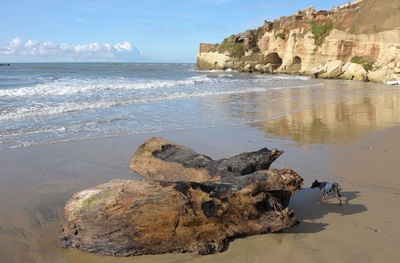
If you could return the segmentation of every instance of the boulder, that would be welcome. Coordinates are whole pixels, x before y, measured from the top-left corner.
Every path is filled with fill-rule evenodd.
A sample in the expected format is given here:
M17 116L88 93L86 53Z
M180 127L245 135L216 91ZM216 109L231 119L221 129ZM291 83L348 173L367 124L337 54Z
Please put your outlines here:
M255 66L255 70L261 72L263 72L263 65L262 64L258 64Z
M333 61L329 61L325 66L325 72L321 74L319 74L319 77L324 78L335 78L339 76L342 72L342 68L344 64L344 62L340 60L335 60Z
M398 79L398 76L392 72L385 69L385 68L374 71L372 71L368 72L368 80L372 82L385 83L388 81L393 81Z
M200 154L189 148L179 144L164 139L160 137L152 137L139 147L130 159L130 168L135 172L150 179L168 181L184 181L199 182L211 180L217 180L223 177L230 175L238 176L252 173L258 170L265 170L269 168L273 161L277 159L283 152L275 149L271 150L264 148L258 151L240 154L227 159L215 160L208 156Z
M325 73L327 71L322 67L316 67L308 69L307 69L303 72L302 73L309 76L318 78L320 75Z
M251 64L246 64L246 65L243 69L243 71L250 72L254 71L252 69L252 68Z
M367 80L367 72L361 64L351 63L352 62L347 62L343 67L343 74L339 76L339 78L351 80L356 80L363 81Z
M255 70L260 72L263 73L272 73L272 68L270 63L269 63L265 65L259 64L258 63L255 67Z
M263 67L264 73L272 73L273 71L272 67L270 63L269 63L264 66Z
M166 182L147 180L116 180L76 193L67 201L60 230L59 237L64 248L76 248L81 250L105 255L124 256L178 252L191 252L199 254L206 254L224 251L233 238L283 230L297 224L297 220L287 208L292 195L302 187L302 180L298 174L288 168L281 170L264 170L241 176L230 175L217 181L209 182Z

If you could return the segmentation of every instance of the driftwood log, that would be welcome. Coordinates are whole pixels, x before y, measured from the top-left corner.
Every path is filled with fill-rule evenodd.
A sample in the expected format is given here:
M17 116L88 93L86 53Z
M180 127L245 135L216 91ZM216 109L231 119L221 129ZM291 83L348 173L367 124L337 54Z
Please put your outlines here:
M267 170L271 163L283 152L276 150L262 149L256 152L240 154L231 158L214 161L209 157L195 152L188 148L155 136L145 142L132 157L130 167L135 171L153 180L117 180L76 193L66 204L60 230L61 245L66 248L73 248L106 255L123 256L177 252L191 252L199 254L206 254L224 251L233 238L283 230L299 223L292 213L287 209L291 196L302 188L303 180L297 173L290 169L274 170Z
M264 170L240 177L229 176L218 181L197 183L193 182L166 182L146 180L114 180L108 183L76 193L67 203L60 233L61 245L67 248L77 248L86 251L115 256L125 256L174 252L193 252L199 254L206 254L224 251L231 240L237 237L279 231L295 225L298 221L288 209L289 200L293 193L301 189L302 180L292 169Z
M198 153L189 148L160 137L152 137L139 147L130 159L130 168L135 172L150 179L166 181L184 181L199 182L217 180L229 175L234 175L236 176L249 174L259 170L267 170L270 166L283 152L275 149L271 150L264 148L258 151L240 154L227 159L214 160L208 156Z

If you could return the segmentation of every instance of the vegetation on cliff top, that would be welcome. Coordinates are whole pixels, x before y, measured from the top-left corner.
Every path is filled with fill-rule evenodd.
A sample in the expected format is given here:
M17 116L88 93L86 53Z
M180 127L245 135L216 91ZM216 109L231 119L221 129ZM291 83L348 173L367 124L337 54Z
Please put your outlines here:
M235 35L231 35L230 37L224 39L222 43L218 46L219 51L222 52L228 51L231 55L232 56L236 57L240 57L244 55L245 54L244 50L244 46L243 42L237 42L235 41L236 37Z
M331 22L328 22L322 25L317 24L313 19L310 23L311 23L312 28L311 32L312 32L314 36L314 40L316 45L321 45L326 37L327 37L332 29L333 25Z

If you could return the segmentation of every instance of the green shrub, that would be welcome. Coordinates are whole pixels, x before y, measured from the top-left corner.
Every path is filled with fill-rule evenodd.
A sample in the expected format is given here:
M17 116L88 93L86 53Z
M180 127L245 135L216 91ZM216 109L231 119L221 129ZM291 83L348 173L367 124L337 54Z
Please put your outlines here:
M356 56L351 59L351 61L352 63L361 64L364 68L366 71L371 71L372 69L373 61L368 60L363 58L363 57Z
M326 37L327 37L332 29L333 25L332 23L328 22L322 25L317 24L313 19L310 23L311 23L312 28L311 32L312 32L314 36L314 40L316 45L321 45Z
M285 39L285 34L283 33L279 33L276 35L282 39Z
M243 42L242 42L232 43L229 38L226 38L219 46L219 51L222 52L228 51L231 55L236 57L240 57L244 55L244 47Z
M355 29L351 29L350 32L350 33L355 34Z
M373 29L376 33L377 31L377 26L375 25L374 24Z

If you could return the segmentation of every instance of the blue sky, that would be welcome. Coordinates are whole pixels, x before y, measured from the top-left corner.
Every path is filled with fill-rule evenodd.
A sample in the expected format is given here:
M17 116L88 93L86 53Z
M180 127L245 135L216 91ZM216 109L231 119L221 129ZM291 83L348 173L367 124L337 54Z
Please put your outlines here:
M85 61L121 61L144 62L195 62L198 48L200 42L219 43L227 36L262 26L264 21L277 19L281 16L287 16L314 4L317 9L328 9L349 2L345 0L300 0L296 1L222 0L186 0L140 0L96 1L78 0L59 1L51 0L1 0L0 17L0 62Z

